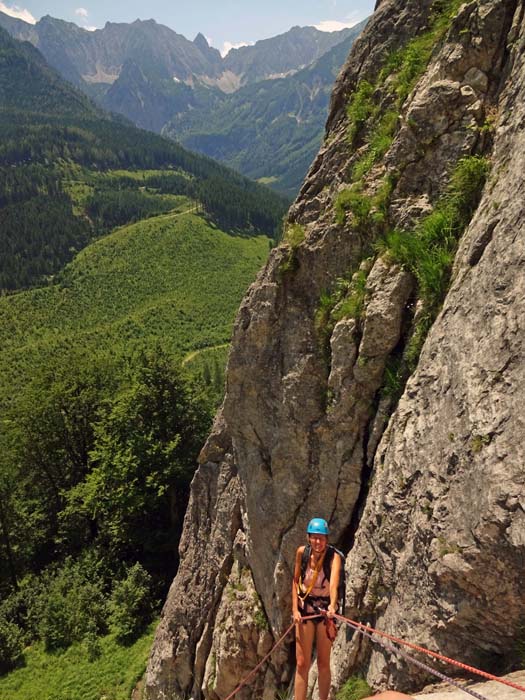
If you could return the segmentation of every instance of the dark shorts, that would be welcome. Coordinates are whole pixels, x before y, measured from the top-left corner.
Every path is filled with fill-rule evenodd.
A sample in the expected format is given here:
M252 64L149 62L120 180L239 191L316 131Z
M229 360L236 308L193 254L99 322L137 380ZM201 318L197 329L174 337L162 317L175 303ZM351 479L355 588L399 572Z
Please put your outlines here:
M328 598L321 597L315 598L308 596L304 602L304 606L300 610L301 617L309 617L307 616L318 614L322 611L326 612L330 601ZM324 623L326 618L324 617L317 617L310 620L304 620L303 624L307 622L312 622L316 625L322 622Z

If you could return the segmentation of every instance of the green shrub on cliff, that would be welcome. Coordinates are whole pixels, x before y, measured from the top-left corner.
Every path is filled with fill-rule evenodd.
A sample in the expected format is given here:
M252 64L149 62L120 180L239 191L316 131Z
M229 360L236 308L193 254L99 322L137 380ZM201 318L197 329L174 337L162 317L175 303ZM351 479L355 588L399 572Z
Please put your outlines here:
M366 80L360 81L350 99L347 108L347 136L351 146L355 145L358 136L368 124L367 134L365 138L366 148L352 168L352 181L359 182L382 157L388 150L394 138L402 105L426 69L436 46L443 38L463 0L434 0L429 19L429 28L389 55L374 84ZM385 111L381 112L380 102L387 93L395 104Z
M376 112L377 108L372 98L374 87L370 82L364 80L359 82L357 87L347 107L348 127L347 135L349 143L352 145L360 131L370 116Z
M417 283L417 296L423 303L423 311L420 315L418 323L405 350L405 358L409 367L414 369L426 335L438 312L447 290L458 241L469 222L479 202L484 184L489 171L489 160L480 156L470 156L461 159L452 174L448 188L431 213L425 217L410 231L392 230L377 244L377 249L391 260L403 266L413 274Z
M366 697L372 695L373 691L366 681L366 680L358 676L351 676L345 683L336 694L336 700L361 700Z
M386 176L373 196L364 194L361 185L356 183L351 188L340 190L335 203L336 221L340 226L345 223L347 210L352 213L352 224L358 232L367 235L373 233L375 229L383 227L386 221L388 204L394 184L393 176Z
M386 252L390 259L402 265L413 273L418 283L418 293L427 310L435 310L440 304L447 289L451 269L459 237L467 225L479 201L489 168L488 160L479 156L470 156L460 160L453 173L448 188L432 212L421 220L411 231L394 230L389 232L378 245L380 252Z

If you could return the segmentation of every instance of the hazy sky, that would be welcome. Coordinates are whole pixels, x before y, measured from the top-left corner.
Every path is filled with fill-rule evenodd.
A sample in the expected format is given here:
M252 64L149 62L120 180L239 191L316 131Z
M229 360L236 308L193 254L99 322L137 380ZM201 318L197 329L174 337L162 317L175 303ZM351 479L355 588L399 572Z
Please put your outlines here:
M90 29L103 27L106 21L119 22L130 22L136 19L154 19L192 40L198 32L202 32L214 46L224 52L225 48L255 41L282 33L294 26L314 25L321 29L333 30L354 24L373 12L375 0L149 0L145 2L137 0L19 0L15 3L8 0L0 0L0 10L32 22L47 14L69 21Z

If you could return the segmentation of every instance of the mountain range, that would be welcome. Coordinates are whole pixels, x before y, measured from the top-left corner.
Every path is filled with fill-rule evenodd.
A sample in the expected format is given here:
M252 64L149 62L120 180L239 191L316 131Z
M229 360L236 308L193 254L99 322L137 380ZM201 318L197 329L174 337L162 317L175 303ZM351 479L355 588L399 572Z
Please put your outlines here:
M321 141L330 92L337 73L364 24L332 33L322 32L313 27L294 27L284 34L233 50L224 57L199 33L192 41L153 20L106 24L103 29L90 32L72 23L46 16L34 25L0 13L0 24L15 38L31 42L61 75L93 98L105 109L124 115L140 127L168 135L182 144L222 161L246 175L260 179L290 196L294 195Z
M285 211L286 202L275 194L205 157L189 153L179 145L156 134L138 129L122 117L105 112L77 88L66 81L48 65L38 49L27 42L18 42L0 27L0 126L2 130L0 149L0 238L3 254L0 264L0 289L14 290L40 283L48 276L57 273L87 242L114 227L175 208L173 197L193 199L193 207L205 213L221 228L251 235L255 233L274 234ZM120 171L115 181L102 176L101 172L112 169ZM129 171L142 173L140 187Z

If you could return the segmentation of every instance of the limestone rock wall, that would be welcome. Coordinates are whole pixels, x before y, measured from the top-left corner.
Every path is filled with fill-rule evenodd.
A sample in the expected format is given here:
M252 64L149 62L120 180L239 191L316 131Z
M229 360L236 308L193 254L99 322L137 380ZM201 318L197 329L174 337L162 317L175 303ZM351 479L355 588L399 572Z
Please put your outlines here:
M525 83L523 8L519 8L510 38L512 47L507 86L501 98L493 159L493 172L473 222L463 239L456 259L455 278L442 312L431 331L419 363L383 439L374 464L374 477L349 564L349 601L352 612L384 629L410 638L460 659L502 673L517 654L525 610L525 582L522 574L525 558L525 419L523 408L525 397L525 180L524 176L525 134L523 130ZM414 687L411 669L399 666L378 650L362 649L362 642L344 643L341 637L336 682L352 672L356 659L368 669L368 678L374 686Z
M402 351L418 313L416 279L375 249L373 237L347 212L343 222L334 215L339 193L350 186L350 170L363 154L364 145L348 145L346 104L361 79L375 81L386 58L410 38L426 31L436 9L434 1L383 0L344 68L335 88L324 144L288 217L301 235L279 245L247 294L238 314L228 366L226 398L198 462L181 544L181 564L163 611L146 676L146 696L150 699L223 697L254 665L289 622L291 567L309 517L320 514L330 521L333 537L346 551L355 540L348 562L350 610L357 616L450 654L467 654L468 661L508 660L525 611L522 586L523 546L523 348L524 298L523 176L524 4L521 0L475 0L462 6L435 48L427 69L403 105L390 149L363 179L363 191L374 196L387 174L395 182L387 212L391 227L407 228L432 208L445 190L452 171L460 157L481 152L492 155L492 174L475 217L460 243L452 285L441 313L427 338L420 362L387 426L394 401L382 389L391 356ZM334 659L336 685L359 668L375 686L411 687L422 679L377 652L341 633ZM331 327L320 318L323 294L362 270L366 275L360 317L343 317ZM269 698L288 684L293 670L286 647L267 667L252 697ZM387 81L376 85L375 102L388 110L392 100Z

